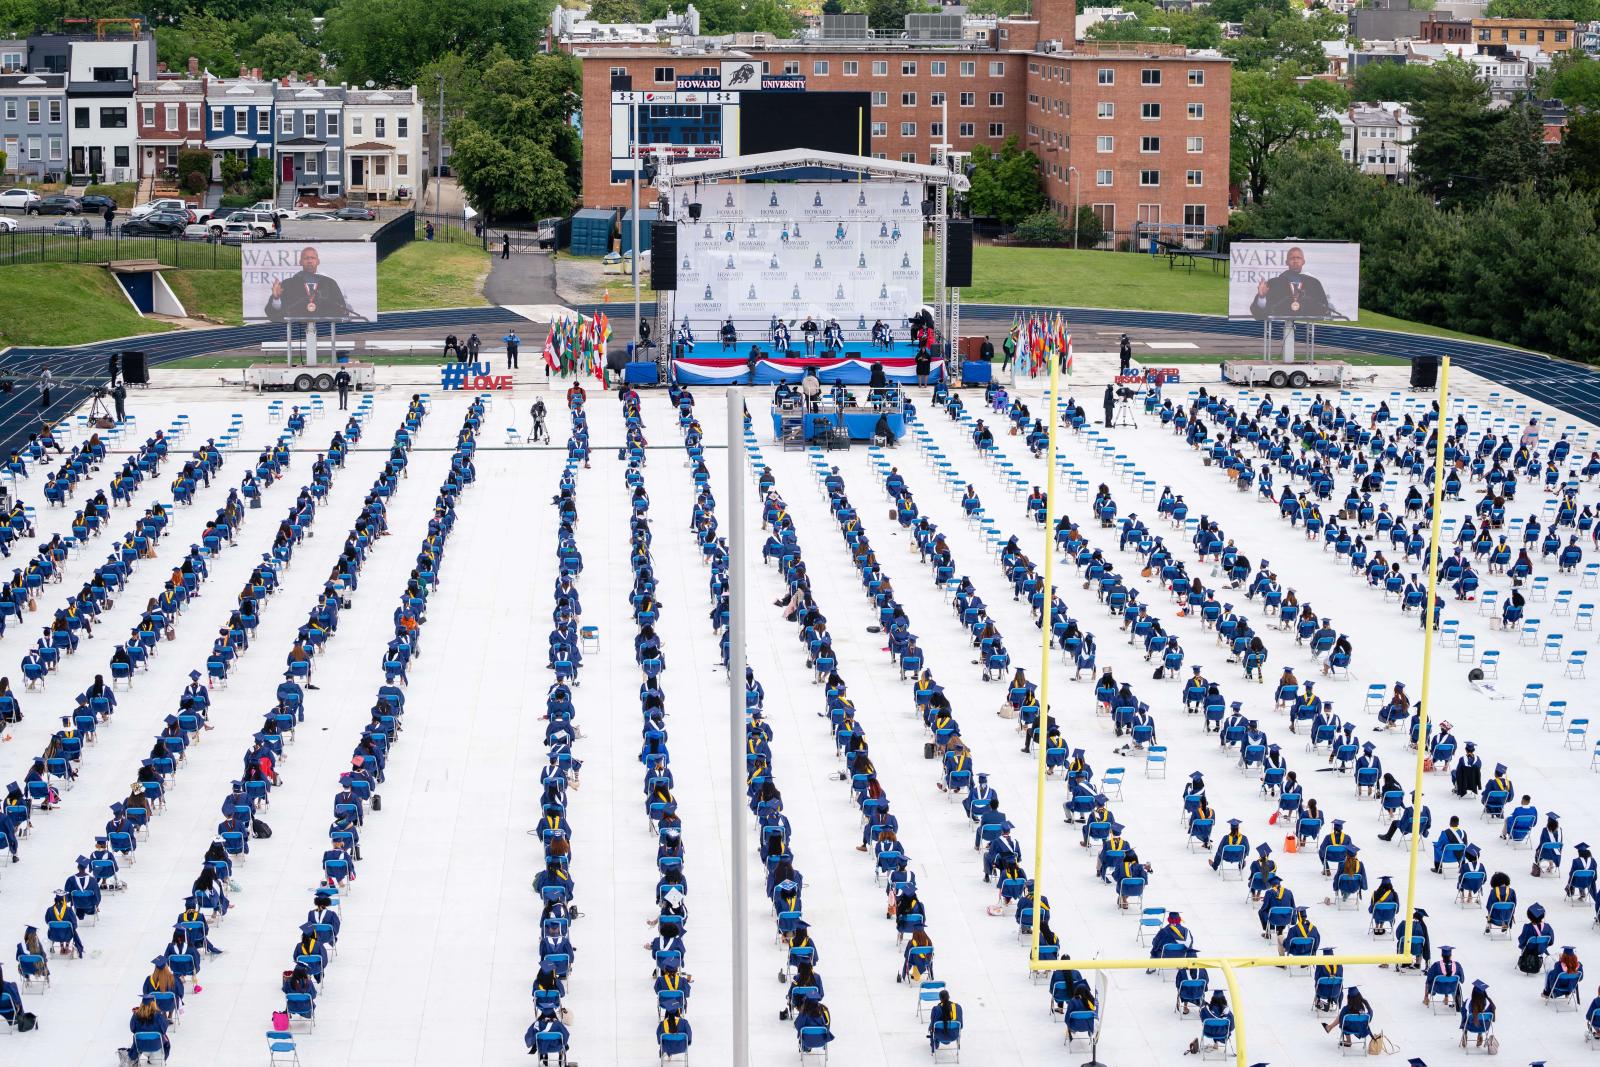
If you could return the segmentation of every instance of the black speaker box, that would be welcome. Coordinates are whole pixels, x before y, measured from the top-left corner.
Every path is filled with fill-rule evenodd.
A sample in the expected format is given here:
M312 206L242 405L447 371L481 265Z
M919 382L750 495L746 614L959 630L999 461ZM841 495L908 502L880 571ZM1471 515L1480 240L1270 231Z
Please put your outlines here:
M952 288L964 288L972 286L972 246L973 234L971 221L951 219L947 224L946 258L945 267L947 285Z
M1410 386L1414 389L1436 389L1440 362L1439 357L1429 356L1420 356L1413 358L1410 371Z
M651 285L657 291L675 291L677 263L676 223L668 221L658 221L651 224Z
M147 385L149 380L146 356L145 352L123 350L121 363L123 380L130 385Z

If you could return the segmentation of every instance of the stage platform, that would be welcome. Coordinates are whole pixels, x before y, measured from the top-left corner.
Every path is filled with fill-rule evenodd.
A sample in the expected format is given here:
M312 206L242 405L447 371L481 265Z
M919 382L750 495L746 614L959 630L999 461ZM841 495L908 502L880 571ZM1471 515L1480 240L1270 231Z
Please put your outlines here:
M842 349L832 353L825 352L822 346L820 336L812 354L808 355L796 330L786 358L830 358L873 359L892 358L913 359L918 346L906 336L903 326L897 333L901 340L894 340L886 347L872 345L864 333L859 339L850 337L855 331L847 331ZM763 358L779 358L775 348L764 334L741 333L741 339L731 346L725 346L715 338L699 340L686 354L686 358L746 358L752 346L758 349Z
M675 380L681 384L775 384L779 382L799 383L808 367L815 367L820 380L826 384L864 385L869 382L873 362L882 363L887 379L892 383L906 385L916 382L915 359L909 356L875 355L870 349L856 356L848 350L845 358L792 356L779 359L766 355L755 363L753 381L747 356L702 356L679 358L673 360ZM945 372L943 363L935 360L930 371L930 381L941 380Z

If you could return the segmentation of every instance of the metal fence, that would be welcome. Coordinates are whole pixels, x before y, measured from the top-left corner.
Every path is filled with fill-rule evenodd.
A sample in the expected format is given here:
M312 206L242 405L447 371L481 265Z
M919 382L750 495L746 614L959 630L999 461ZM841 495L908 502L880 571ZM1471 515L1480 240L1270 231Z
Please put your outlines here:
M96 228L79 233L63 233L46 230L22 231L0 231L0 266L56 262L96 264L130 260L155 260L166 266L196 269L238 270L240 263L238 244L166 237L125 237L116 231L108 235Z
M380 261L404 245L414 240L416 227L414 218L410 212L406 212L388 221L371 234L370 240L377 248L377 257Z

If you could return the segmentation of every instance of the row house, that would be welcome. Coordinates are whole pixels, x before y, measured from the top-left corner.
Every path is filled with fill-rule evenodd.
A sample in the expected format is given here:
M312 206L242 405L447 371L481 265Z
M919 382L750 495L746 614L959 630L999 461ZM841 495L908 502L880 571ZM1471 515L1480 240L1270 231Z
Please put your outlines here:
M275 143L281 201L301 196L339 197L343 195L344 104L348 89L320 84L286 83L275 88Z
M1354 165L1364 173L1384 177L1392 181L1404 180L1411 171L1411 152L1417 129L1417 118L1403 103L1379 102L1375 103L1358 103L1335 115L1341 130L1340 151L1345 161Z
M222 159L231 156L251 161L257 158L274 158L274 133L273 120L276 82L241 79L234 81L210 81L205 88L207 128L204 146L213 152L212 179L220 180Z
M381 200L398 199L402 191L413 196L419 176L422 111L416 87L403 89L348 90L345 104L346 154L346 192L352 196Z
M202 79L163 79L139 83L135 90L134 99L138 114L137 141L140 178L175 177L180 149L203 149L206 136L204 116L207 83Z
M139 80L153 78L153 41L133 40L71 40L68 55L67 105L69 114L69 171L74 175L84 175L110 182L134 181L137 175L134 153L138 134L134 108L134 91Z
M6 153L4 172L8 180L25 177L40 181L59 176L65 172L67 135L66 112L66 74L0 73L0 149Z

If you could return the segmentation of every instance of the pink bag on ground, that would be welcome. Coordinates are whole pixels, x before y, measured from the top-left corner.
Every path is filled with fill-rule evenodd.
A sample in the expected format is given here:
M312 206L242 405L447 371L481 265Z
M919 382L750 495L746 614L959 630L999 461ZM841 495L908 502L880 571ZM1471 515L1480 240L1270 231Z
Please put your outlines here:
M287 1031L289 1028L289 1016L287 1012L281 1011L274 1011L271 1016L272 1022L272 1028L276 1031Z

